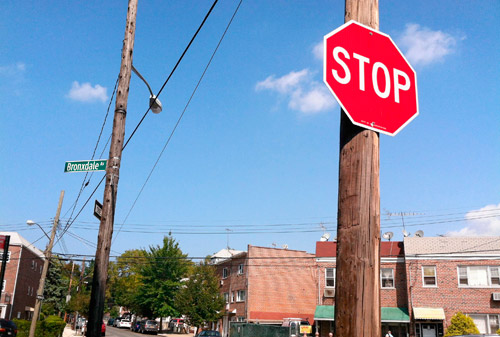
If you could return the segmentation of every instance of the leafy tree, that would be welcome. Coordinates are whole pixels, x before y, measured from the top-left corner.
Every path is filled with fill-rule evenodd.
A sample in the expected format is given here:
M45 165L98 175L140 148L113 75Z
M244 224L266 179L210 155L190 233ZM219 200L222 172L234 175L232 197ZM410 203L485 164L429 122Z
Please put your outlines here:
M177 242L170 236L165 236L163 240L163 246L150 246L148 251L144 252L145 260L141 267L140 272L143 284L138 290L136 297L136 303L139 308L142 315L150 317L155 317L178 316L179 312L174 305L174 297L182 286L181 279L186 276L190 263L186 259L187 255L183 254Z
M214 267L206 262L203 262L194 266L189 274L189 278L184 285L179 291L175 299L176 306L181 313L187 316L189 324L200 328L206 323L212 322L217 320L221 317L224 306L224 299L220 296L219 289L219 280Z
M63 267L56 256L50 261L44 288L44 299L42 307L42 313L45 315L58 315L64 310L68 288L69 279L63 272Z
M109 285L110 295L112 298L112 302L130 309L131 311L136 312L140 311L140 306L137 302L137 292L142 286L142 277L140 273L143 264L145 260L145 250L129 250L125 252L115 261L110 263L109 278Z
M446 332L445 337L461 335L478 334L480 333L475 324L472 318L461 313L462 312L457 312L451 319L451 323Z

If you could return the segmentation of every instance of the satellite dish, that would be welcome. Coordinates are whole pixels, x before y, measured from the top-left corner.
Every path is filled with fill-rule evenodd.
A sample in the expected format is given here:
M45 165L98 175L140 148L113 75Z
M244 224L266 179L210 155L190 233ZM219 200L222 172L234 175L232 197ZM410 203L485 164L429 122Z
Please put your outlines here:
M284 249L288 249L288 245L287 244L283 244L282 247Z
M422 237L424 236L424 232L421 230L419 230L415 232L415 237Z
M406 237L407 237L412 233L408 233L406 230L402 229L404 230L401 232L403 232L403 236Z
M321 236L320 241L328 241L330 238L330 233L325 233Z
M394 235L394 233L392 232L387 232L385 233L381 236L385 239L390 241Z

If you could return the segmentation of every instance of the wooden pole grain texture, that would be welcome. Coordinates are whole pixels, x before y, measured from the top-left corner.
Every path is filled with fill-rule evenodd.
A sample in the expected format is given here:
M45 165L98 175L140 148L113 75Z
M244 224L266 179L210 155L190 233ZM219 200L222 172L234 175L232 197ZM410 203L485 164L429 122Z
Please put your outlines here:
M135 34L138 0L129 0L124 40L123 39L122 55L119 80L116 97L112 136L108 162L106 170L106 181L103 200L102 212L97 245L89 309L89 315L87 331L87 337L100 337L104 307L106 284L108 272L110 249L112 241L113 228L117 193L120 167L123 145L129 88L130 83L132 62Z
M352 124L345 112L341 109L340 139L338 209L335 317L335 337L381 337L380 291L380 197L379 174L379 133ZM345 22L353 20L377 30L379 29L378 0L345 0Z

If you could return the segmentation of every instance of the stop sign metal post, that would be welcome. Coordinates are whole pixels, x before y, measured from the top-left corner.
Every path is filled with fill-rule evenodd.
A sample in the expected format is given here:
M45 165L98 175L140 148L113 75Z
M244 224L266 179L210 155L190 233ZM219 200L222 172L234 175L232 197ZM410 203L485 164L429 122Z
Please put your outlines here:
M417 82L415 71L389 36L352 20L324 36L324 81L350 119L352 123L362 127L393 136L418 115Z

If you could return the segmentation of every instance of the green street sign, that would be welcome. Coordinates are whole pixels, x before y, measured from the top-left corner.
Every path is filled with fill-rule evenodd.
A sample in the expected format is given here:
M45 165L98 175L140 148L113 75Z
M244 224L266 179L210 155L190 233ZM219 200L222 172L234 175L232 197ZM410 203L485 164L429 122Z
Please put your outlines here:
M65 168L64 172L78 172L99 171L106 171L107 161L106 159L101 159L99 160L74 161L66 162L65 164Z

